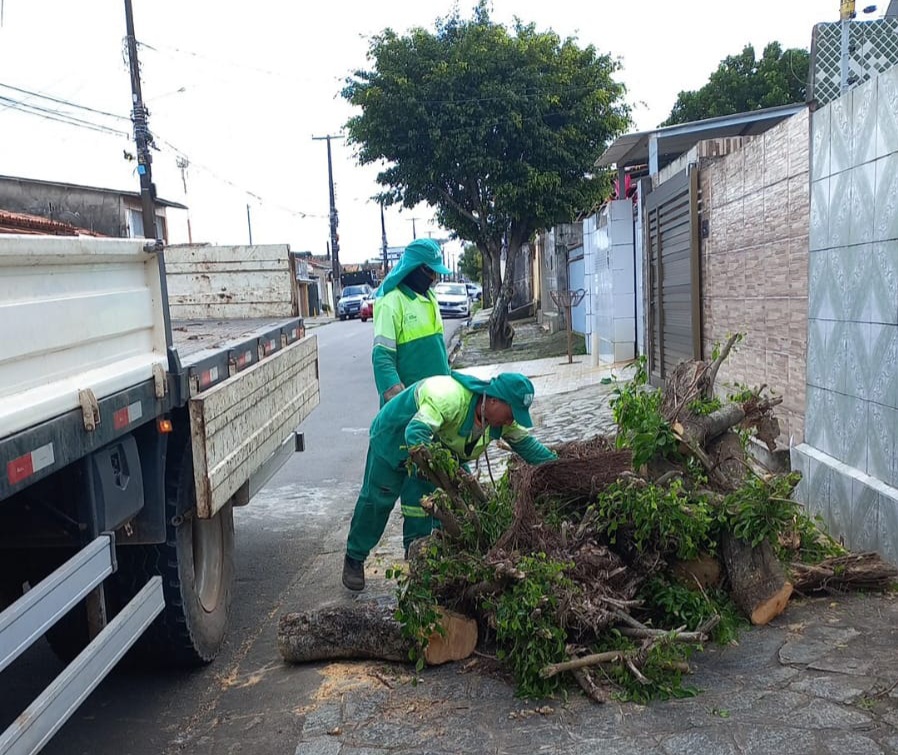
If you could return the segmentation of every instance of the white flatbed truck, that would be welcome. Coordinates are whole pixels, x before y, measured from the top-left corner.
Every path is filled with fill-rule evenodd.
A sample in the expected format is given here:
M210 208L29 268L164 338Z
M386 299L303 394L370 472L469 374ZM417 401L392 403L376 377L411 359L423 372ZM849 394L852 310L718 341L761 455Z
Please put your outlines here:
M166 248L147 240L0 235L0 600L0 672L43 636L68 666L0 736L0 754L37 753L129 649L188 665L209 663L225 637L234 577L234 506L244 505L303 442L295 429L319 402L317 338L306 334L297 309L296 280L287 245L244 247L183 246Z

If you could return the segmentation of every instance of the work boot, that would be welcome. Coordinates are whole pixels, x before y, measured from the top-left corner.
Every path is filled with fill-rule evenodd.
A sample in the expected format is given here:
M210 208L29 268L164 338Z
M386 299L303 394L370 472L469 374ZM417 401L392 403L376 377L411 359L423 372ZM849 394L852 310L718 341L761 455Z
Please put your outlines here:
M365 585L364 562L353 558L346 554L344 561L344 565L342 575L342 583L348 589L354 591L360 591L364 589Z

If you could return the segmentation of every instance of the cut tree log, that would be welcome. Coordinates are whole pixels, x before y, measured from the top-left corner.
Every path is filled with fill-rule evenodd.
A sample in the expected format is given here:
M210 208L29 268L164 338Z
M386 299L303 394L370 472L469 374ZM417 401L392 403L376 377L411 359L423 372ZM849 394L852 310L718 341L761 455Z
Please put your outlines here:
M277 635L278 648L284 660L291 663L303 663L324 660L351 659L374 659L409 663L415 649L414 643L403 635L401 624L394 618L396 604L384 601L369 601L329 607L312 611L288 613L280 617ZM441 609L443 633L436 632L430 637L424 650L424 659L428 665L436 665L469 657L477 645L477 625L475 621L456 613Z
M754 625L764 625L783 612L793 591L793 584L786 580L783 569L768 541L764 540L756 546L733 536L724 536L721 543L721 551L730 583L730 594L736 604Z

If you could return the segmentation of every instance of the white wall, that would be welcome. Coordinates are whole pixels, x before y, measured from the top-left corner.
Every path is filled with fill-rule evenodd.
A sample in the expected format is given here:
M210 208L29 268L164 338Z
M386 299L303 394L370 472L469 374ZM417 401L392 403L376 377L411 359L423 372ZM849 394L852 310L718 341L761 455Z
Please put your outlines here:
M606 364L631 360L636 356L637 290L637 274L634 244L633 204L630 199L612 201L603 206L597 214L584 221L584 251L586 258L586 278L588 285L587 317L590 319L592 338L588 340L588 351L593 357L593 362Z

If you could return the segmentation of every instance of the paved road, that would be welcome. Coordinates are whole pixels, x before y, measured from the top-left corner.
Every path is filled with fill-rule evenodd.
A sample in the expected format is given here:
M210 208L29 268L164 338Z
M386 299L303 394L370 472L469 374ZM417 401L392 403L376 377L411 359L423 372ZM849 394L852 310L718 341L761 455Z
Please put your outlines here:
M275 643L277 617L299 601L319 602L323 595L307 595L303 581L310 570L341 557L345 535L364 465L368 426L377 407L370 363L372 324L351 320L314 328L319 341L321 403L300 429L305 433L307 451L292 458L248 507L236 510L238 577L228 640L216 663L194 672L116 670L94 693L42 752L50 755L154 755L180 753L293 753L300 733L291 729L297 719L295 712L320 685L313 669L295 673L282 665ZM0 698L0 728L4 728L62 668L48 648L40 643L5 673ZM447 342L461 322L446 321Z

